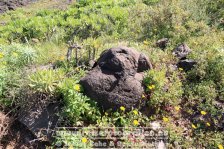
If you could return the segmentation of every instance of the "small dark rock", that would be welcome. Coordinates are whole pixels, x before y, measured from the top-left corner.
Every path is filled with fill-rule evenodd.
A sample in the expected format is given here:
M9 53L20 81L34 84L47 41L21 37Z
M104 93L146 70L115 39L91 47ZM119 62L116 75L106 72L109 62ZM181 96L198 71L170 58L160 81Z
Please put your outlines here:
M180 59L185 59L187 56L191 51L191 49L184 43L183 43L178 46L173 50L173 54Z
M144 92L144 87L142 83L143 77L143 71L153 68L152 67L151 63L145 55L138 52L133 49L125 47L120 47L116 48L112 48L102 53L95 66L85 77L81 79L80 83L84 88L85 93L91 98L95 100L105 109L109 109L111 108L115 110L121 106L125 106L129 111L133 107L138 107L144 105L145 101L141 100L141 97Z
M196 61L195 61L191 59L183 59L185 60L180 60L177 65L179 69L180 68L181 68L185 71L189 71L190 70L197 64Z
M167 47L169 40L168 38L163 38L161 39L156 42L156 46L162 49L163 50Z
M152 67L151 63L150 63L145 55L141 54L140 55L140 56L138 60L138 70L136 71L141 72L148 70L149 68L153 68Z

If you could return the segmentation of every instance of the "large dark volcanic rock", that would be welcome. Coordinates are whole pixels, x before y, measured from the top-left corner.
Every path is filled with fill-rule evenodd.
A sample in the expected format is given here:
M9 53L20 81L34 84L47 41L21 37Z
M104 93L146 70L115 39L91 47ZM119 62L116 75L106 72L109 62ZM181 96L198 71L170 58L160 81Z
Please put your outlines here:
M125 106L127 109L131 109L131 107L136 107L144 105L144 100L141 100L141 97L144 91L144 88L142 84L143 76L143 71L147 70L152 68L151 64L148 59L145 55L138 52L133 49L125 47L119 47L117 48L112 48L102 53L95 66L85 77L81 79L80 83L84 88L85 92L90 98L94 99L105 109L111 108L115 110L121 106Z

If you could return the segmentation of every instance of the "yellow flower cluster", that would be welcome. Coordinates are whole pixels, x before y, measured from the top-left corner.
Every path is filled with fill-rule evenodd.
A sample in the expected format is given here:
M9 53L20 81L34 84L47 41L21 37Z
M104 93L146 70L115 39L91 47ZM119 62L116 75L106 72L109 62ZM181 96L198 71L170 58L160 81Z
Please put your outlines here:
M148 85L148 87L147 85L148 89L153 90L151 89L155 89L155 85Z
M197 128L194 124L190 125L192 126L192 128L196 129Z
M133 123L135 126L138 126L139 124L138 120L134 120Z
M136 115L138 115L138 111L137 110L133 110L133 113Z
M202 111L201 110L201 115L206 115L207 113L208 112Z
M179 68L180 71L183 71L183 68Z
M224 149L222 145L220 143L218 146L218 149Z
M76 91L80 92L81 90L81 86L79 84L75 84L77 85L73 85L75 86L73 87L75 91Z
M170 121L169 120L169 118L165 117L163 117L163 121L166 122Z
M125 107L121 106L120 109L121 111L125 111Z
M82 140L83 143L86 143L88 141L87 138L83 137Z
M206 124L207 126L211 126L211 125L208 121Z

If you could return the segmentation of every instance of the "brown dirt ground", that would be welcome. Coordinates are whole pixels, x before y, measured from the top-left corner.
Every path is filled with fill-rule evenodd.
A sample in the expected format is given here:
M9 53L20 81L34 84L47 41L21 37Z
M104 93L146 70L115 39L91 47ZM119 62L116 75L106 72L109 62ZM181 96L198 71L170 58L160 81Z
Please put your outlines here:
M0 149L45 149L47 144L46 142L42 142L38 140L36 140L35 136L22 124L16 120L12 118L9 117L2 112L0 112Z

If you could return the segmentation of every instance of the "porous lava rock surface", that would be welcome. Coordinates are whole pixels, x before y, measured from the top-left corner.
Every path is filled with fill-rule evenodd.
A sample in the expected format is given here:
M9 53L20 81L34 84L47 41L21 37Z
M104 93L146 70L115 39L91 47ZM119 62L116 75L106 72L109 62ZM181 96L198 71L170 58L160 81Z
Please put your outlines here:
M119 47L113 48L107 50L103 52L98 60L94 66L94 68L87 73L87 75L80 80L80 84L83 86L85 94L91 98L97 101L100 106L104 109L111 109L115 110L122 106L126 107L127 110L129 110L133 107L137 108L145 105L145 101L141 99L142 95L144 92L144 86L142 83L144 75L143 72L149 69L152 69L152 66L148 58L143 54L138 52L134 49L126 47Z

